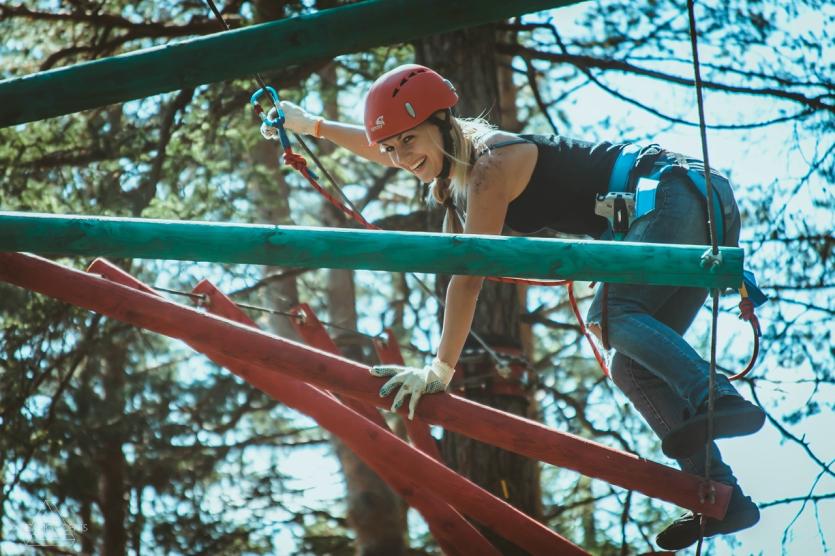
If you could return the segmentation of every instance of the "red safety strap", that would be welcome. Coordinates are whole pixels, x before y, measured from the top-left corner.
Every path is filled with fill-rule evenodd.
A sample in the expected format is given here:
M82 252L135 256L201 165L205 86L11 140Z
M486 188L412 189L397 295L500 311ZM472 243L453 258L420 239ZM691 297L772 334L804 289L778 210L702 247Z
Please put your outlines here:
M756 363L759 353L759 339L761 332L759 321L755 313L755 306L752 300L744 295L739 304L740 313L739 318L750 323L752 328L754 345L751 357L746 367L740 372L730 377L731 381L737 380L743 378L752 370Z

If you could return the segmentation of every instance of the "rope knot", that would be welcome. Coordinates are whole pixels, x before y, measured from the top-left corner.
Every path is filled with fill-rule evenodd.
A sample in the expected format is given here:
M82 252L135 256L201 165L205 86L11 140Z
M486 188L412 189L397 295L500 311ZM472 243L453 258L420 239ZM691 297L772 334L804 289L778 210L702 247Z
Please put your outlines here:
M304 157L300 154L296 153L290 149L286 149L284 152L284 163L290 166L299 172L303 173L303 170L307 168L307 163Z

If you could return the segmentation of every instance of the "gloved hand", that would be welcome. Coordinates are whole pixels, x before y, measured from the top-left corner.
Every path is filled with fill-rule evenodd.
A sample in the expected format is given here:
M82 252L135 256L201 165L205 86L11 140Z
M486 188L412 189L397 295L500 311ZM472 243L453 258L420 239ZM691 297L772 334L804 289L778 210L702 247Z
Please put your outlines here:
M314 116L299 106L289 101L280 101L280 106L285 116L285 121L284 125L287 130L301 134L312 135L316 135L317 127L317 122L321 122L323 118L318 116ZM269 140L278 139L278 130L275 128L262 123L261 128L261 133L263 137ZM268 113L268 119L273 119L277 117L277 112L274 106Z
M379 393L381 397L386 397L399 386L399 390L394 400L390 410L395 411L401 407L406 395L411 395L409 406L409 420L413 419L415 409L420 398L425 393L430 394L444 391L449 384L455 371L452 367L436 358L431 364L421 368L392 365L382 365L371 367L370 371L372 375L379 377L393 377L384 384Z

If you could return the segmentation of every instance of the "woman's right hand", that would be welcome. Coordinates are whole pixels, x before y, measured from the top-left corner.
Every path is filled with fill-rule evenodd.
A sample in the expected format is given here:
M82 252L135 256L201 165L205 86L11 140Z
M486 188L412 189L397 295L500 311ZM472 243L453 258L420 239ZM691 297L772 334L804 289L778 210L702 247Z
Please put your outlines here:
M294 103L287 101L280 101L280 106L285 116L284 126L288 130L296 133L308 135L316 135L317 127L317 123L321 122L323 118L319 116L315 116ZM267 139L272 139L277 138L278 134L277 129L262 123L261 128L261 134ZM272 108L267 115L269 119L277 118L276 109Z

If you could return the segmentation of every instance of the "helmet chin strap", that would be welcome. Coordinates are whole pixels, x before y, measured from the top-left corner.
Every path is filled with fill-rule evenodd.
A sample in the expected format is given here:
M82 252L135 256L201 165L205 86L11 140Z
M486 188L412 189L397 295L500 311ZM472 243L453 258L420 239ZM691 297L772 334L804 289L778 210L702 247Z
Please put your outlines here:
M441 118L433 114L427 120L437 126L441 133L444 153L445 152L441 171L435 178L444 180L448 179L451 168L450 154L453 149L453 141L451 132L452 128L451 120L452 116L451 111L448 109L444 111L445 118Z

